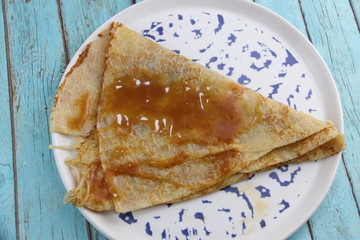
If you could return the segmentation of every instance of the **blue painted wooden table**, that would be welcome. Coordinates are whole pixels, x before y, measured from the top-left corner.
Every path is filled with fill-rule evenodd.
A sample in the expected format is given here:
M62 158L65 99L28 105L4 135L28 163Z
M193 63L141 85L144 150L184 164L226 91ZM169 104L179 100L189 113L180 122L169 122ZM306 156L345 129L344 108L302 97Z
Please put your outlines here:
M50 140L48 129L48 121L55 93L62 74L69 60L87 36L112 15L137 2L129 0L2 0L0 18L0 111L1 117L0 136L0 239L105 239L81 215L75 207L61 203L65 192L56 168L52 154L48 147ZM328 0L324 1L302 0L256 0L256 2L278 13L298 28L314 45L326 61L335 79L341 97L344 115L347 149L344 153L332 188L315 214L289 239L360 239L359 203L360 199L360 76L360 0Z

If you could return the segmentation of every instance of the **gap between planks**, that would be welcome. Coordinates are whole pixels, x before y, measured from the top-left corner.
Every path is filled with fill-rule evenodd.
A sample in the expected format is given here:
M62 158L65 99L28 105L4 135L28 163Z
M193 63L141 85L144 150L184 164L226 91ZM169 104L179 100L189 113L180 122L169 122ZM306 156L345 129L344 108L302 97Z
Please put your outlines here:
M310 222L308 219L307 223L307 227L308 227L311 240L314 240L314 237L312 227Z
M65 27L64 27L62 11L60 0L56 0L58 7L58 17L60 21L61 29L62 33L63 47L65 51L65 57L66 65L68 64L70 59L69 57L69 53L68 46L65 35Z
M6 5L5 1L2 1L2 8L4 27L4 34L5 42L7 67L8 71L7 70L8 88L9 97L10 117L11 130L12 142L12 152L13 164L14 186L14 196L15 210L16 238L19 239L19 224L18 203L17 179L17 177L16 150L15 152L16 146L15 132L14 125L14 103L13 99L14 99L12 79L12 72L11 70L12 68L10 60L10 56L8 36L8 27L6 9Z
M359 19L358 19L356 14L355 12L355 8L353 4L353 0L349 0L349 4L351 8L354 18L356 24L358 29L359 34L360 32L360 28Z
M305 28L306 34L308 39L312 44L312 40L308 30L307 21L306 21L304 12L302 7L301 0L298 0L299 7L301 14L301 16L303 20Z
M344 164L344 167L346 175L348 179L349 185L350 183L350 188L353 199L354 199L355 205L357 209L359 217L360 217L360 212L359 205L356 198L354 191L354 189L352 181L348 171L347 166L344 161L343 156L341 156L341 159Z

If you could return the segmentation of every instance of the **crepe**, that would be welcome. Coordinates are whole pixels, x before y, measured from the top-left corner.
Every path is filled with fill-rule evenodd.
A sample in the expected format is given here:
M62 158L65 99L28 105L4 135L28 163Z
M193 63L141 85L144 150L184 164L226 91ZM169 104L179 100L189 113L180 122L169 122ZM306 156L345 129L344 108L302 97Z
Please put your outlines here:
M254 91L237 84L218 74L145 38L120 24L114 24L106 54L105 69L99 107L97 127L99 138L100 157L104 171L104 175L113 199L116 211L125 212L175 200L207 188L213 185L244 168L244 163L256 161L259 157L273 150L296 142L329 128L329 123L315 119L308 115L293 109L279 102L264 97ZM259 159L254 165L256 170L281 162L288 150L277 153L274 158ZM336 131L334 135L320 134L320 144L315 141L307 143L313 149L340 134ZM222 164L226 162L226 174L219 174ZM202 176L200 182L194 181Z
M297 162L326 157L339 152L345 147L342 134L338 132L330 122L320 121L232 82L228 79L160 46L119 24L114 23L93 42L89 44L60 87L56 97L51 118L51 131L78 136L86 136L77 151L77 157L67 162L77 174L77 186L66 195L65 201L97 211L116 209L119 213L168 202L177 202L206 194L225 186L247 178L250 174L293 161ZM99 80L103 74L102 88ZM77 124L70 124L75 119Z
M238 152L229 152L226 154L217 154L215 161L208 156L198 160L210 166L212 159L214 165L226 163L226 157L233 157L232 162L242 162L224 175L224 168L213 182L217 182L216 183L200 191L192 193L181 198L170 201L173 202L179 202L187 200L213 192L219 189L246 179L254 173L266 170L286 164L295 163L311 160L321 159L338 153L345 149L343 135L337 132L333 125L329 124L329 127L307 138L286 146L275 149L268 153L258 159L251 159L245 154L241 154ZM90 189L98 187L97 182L93 181L89 181L91 175L88 166L92 164L97 167L100 163L100 159L96 153L98 146L95 135L90 135L78 151L78 156L81 156L82 160L78 157L68 162L74 166L81 167L85 170L79 172L78 177L78 186L67 194L65 200L72 203L77 206L85 206L93 210L110 210L114 209L111 199L107 197L101 192L96 192ZM182 172L183 176L170 176L175 172L174 169L167 175L159 175L158 180L165 182L173 181L173 183L182 179L187 179L189 172ZM198 174L197 179L192 179L193 184L199 185L206 177ZM150 173L145 168L140 169L145 175ZM101 170L97 181L104 181L102 177ZM177 168L186 167L186 165L178 165ZM318 146L314 150L313 146ZM96 198L101 200L94 201ZM194 171L200 171L199 168ZM213 175L216 172L212 171Z
M76 177L77 182L77 186L66 194L64 198L64 202L70 202L79 207L86 207L94 211L113 210L114 207L111 194L109 193L107 185L103 177L103 172L99 156L98 145L98 140L95 134L90 134L88 137L84 138L79 147L77 147L77 155L75 158L67 160L66 162L72 169Z
M97 116L97 110L101 86L100 86L104 68L105 49L106 49L110 37L108 28L99 34L97 39L86 46L84 51L80 55L75 64L66 75L58 90L54 100L54 104L50 118L50 131L60 133L76 136L88 136L91 131L95 129Z
M234 174L210 187L194 193L193 193L172 202L180 202L208 194L225 187L239 182L246 179L255 173L272 169L284 165L294 163L300 163L306 161L323 159L339 153L345 149L345 140L343 135L338 133L335 138L332 139L309 151L309 146L306 142L315 138L319 140L325 134L329 131L334 134L333 130L328 129L309 137L310 139L299 140L299 143L294 143L290 146L286 146L272 151L259 159L248 165L248 167L242 169ZM285 150L289 153L279 157ZM297 157L293 158L292 153L296 153ZM306 152L304 155L298 155L302 152ZM306 150L301 148L307 145ZM318 141L319 144L324 141ZM264 161L269 159L273 161ZM262 162L262 164L258 164L258 162Z

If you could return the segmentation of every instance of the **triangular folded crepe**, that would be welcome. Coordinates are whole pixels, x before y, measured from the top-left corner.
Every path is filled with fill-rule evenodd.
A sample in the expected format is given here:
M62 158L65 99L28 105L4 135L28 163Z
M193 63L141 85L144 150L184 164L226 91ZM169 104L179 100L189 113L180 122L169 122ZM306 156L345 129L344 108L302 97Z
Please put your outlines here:
M75 136L87 136L96 127L97 111L101 85L101 81L104 69L104 64L105 50L108 44L110 36L109 29L105 29L101 34L99 34L97 39L86 46L85 50L81 53L75 64L66 75L62 83L59 88L54 100L54 104L50 119L50 131L54 132L67 134Z
M67 194L66 199L78 206L84 206L97 211L115 208L119 213L158 204L188 199L211 192L246 178L249 174L282 164L322 158L340 152L344 147L344 142L340 133L328 122L322 122L273 100L265 98L253 91L232 82L226 78L162 47L119 24L112 24L110 37L108 29L86 49L89 53L80 59L58 92L52 116L51 131L86 136L95 128L98 102L101 88L97 76L102 75L105 67L99 109L97 128L100 146L98 146L96 133L91 134L78 149L78 157L68 163L78 171L78 187ZM98 63L96 74L88 77L86 72L80 69L86 69ZM92 100L84 100L80 96L90 94ZM71 119L78 119L81 123L70 125ZM76 109L69 107L76 103L82 107ZM88 87L74 89L75 84Z
M111 31L112 36L105 57L105 70L99 107L97 128L99 136L100 157L104 171L104 176L112 194L116 210L120 212L133 210L177 199L209 187L224 178L218 175L222 168L226 168L226 174L238 172L238 166L247 161L257 160L252 155L264 154L273 149L294 143L327 128L328 124L271 99L265 98L254 91L232 82L226 78L159 45L120 24L115 24ZM201 183L191 182L199 176L206 176ZM210 167L201 167L210 158ZM161 177L171 174L167 181ZM213 170L216 174L207 176ZM222 167L225 161L226 167Z

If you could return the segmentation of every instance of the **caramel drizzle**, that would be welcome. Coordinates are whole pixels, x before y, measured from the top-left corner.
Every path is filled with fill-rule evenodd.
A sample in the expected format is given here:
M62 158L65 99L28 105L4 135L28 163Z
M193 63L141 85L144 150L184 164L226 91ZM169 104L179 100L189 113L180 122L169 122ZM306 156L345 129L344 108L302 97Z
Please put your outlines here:
M164 81L165 76L159 73L151 73L144 71L130 75L126 75L115 79L108 85L104 89L102 93L103 102L102 115L107 116L113 116L113 122L111 127L116 133L118 128L125 130L140 124L148 125L155 134L160 134L164 135L177 144L183 144L188 142L208 145L216 144L219 142L232 142L236 137L249 123L246 111L238 105L238 101L237 96L242 94L242 90L237 84L228 82L221 85L223 88L221 96L218 96L218 90L212 88L202 83L198 85L194 79L185 79L168 83Z
M109 192L108 187L102 173L102 168L100 164L100 162L96 162L93 167L93 171L91 172L90 181L90 191L94 197L94 201L96 202L100 202L104 199L105 200L110 200L111 196Z
M77 105L79 109L77 116L72 118L69 118L67 124L70 129L79 130L81 130L88 117L89 113L90 97L90 96L89 92L85 92L80 98L75 101L75 105Z

